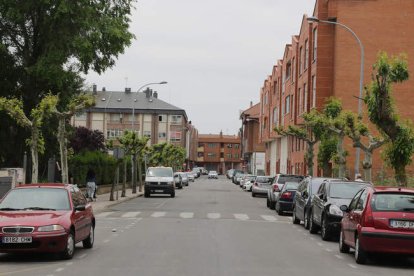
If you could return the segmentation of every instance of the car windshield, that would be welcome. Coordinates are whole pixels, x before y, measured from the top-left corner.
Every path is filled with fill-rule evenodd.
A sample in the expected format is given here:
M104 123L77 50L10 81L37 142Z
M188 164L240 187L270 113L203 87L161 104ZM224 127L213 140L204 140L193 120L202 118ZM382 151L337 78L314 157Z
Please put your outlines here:
M353 182L349 183L343 182L339 182L341 183L333 183L330 185L330 189L329 196L333 198L337 198L352 199L359 190L365 186L366 186L366 184Z
M210 174L216 174L218 172L214 171L210 171Z
M278 180L277 181L278 184L285 184L287 182L299 182L304 178L301 176L279 176Z
M149 168L147 172L147 176L156 177L172 177L172 169L170 168Z
M266 177L260 176L262 177L258 177L256 178L256 182L263 183L270 183L272 181L272 177Z
M373 211L397 211L414 212L414 194L398 193L378 193L373 195L372 202L372 207Z
M286 182L283 189L286 190L297 190L298 186L299 186L299 182Z
M311 194L316 194L320 186L324 180L323 178L318 178L320 179L312 179L311 183L312 187L310 188L312 188L311 192L313 193Z
M35 209L40 210L70 210L70 204L67 190L58 188L34 188L15 189L9 192L3 199L0 204L0 210L7 210L5 209L14 210L31 210Z

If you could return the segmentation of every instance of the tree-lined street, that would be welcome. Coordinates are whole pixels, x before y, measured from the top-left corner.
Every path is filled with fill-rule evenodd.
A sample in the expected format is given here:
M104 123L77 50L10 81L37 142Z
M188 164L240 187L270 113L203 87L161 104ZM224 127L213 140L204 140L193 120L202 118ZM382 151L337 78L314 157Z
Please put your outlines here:
M176 193L176 199L165 196L139 197L112 207L96 215L97 220L95 246L91 251L82 249L79 244L74 258L70 261L61 261L47 255L10 255L0 254L1 275L224 275L382 275L412 275L414 260L384 257L364 266L356 265L352 254L339 254L337 242L323 242L318 235L313 236L300 225L293 225L290 216L280 216L265 207L265 198L252 198L250 193L244 192L221 175L218 180L202 177Z

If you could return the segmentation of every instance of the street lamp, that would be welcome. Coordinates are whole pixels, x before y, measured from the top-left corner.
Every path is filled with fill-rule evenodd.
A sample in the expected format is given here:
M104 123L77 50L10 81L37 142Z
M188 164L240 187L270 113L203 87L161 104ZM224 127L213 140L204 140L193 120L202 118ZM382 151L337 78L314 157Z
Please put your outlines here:
M360 82L359 87L358 108L358 117L362 119L362 101L364 72L364 47L360 39L359 38L352 29L345 25L341 23L335 21L331 21L321 20L316 17L308 17L307 20L309 22L314 22L338 25L344 28L351 33L358 43L360 48L361 57L360 66ZM355 169L355 174L359 174L360 152L360 148L358 147L356 148Z
M160 85L169 83L166 81L160 81L162 82L154 82L148 83L140 87L137 91L137 93L141 92L142 89L150 85ZM134 99L133 106L132 118L131 127L131 128L134 133L134 128L135 112L135 105L136 99Z

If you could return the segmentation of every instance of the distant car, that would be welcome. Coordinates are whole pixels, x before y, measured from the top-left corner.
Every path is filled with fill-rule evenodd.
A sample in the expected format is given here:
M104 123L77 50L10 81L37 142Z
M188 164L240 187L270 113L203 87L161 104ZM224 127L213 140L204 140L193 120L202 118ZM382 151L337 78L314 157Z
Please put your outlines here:
M95 219L91 205L76 185L62 184L32 184L18 187L11 190L4 196L0 203L0 253L43 252L59 253L63 259L71 259L74 255L76 243L82 242L84 248L92 248L94 244L94 237Z
M246 183L252 181L250 180L255 179L255 176L250 174L245 174L241 180L239 185L240 185L241 188L245 189L245 187L244 187Z
M198 168L193 168L192 173L195 175L195 179L196 178L200 177L201 173L200 170L196 169Z
M237 184L239 184L236 182L236 178L241 174L243 174L243 171L239 170L234 170L232 176L231 175L232 183Z
M286 182L299 182L305 177L300 175L284 174L277 174L274 179L270 188L267 193L267 207L271 209L275 209L276 201L279 193L283 186Z
M320 186L317 193L312 197L309 228L310 233L317 233L320 228L321 230L321 235L323 240L328 240L333 236L339 236L340 224L343 214L339 207L342 205L348 205L358 191L367 186L372 186L372 184L368 182L347 181L341 180L325 180Z
M305 229L309 229L310 208L311 204L312 197L318 190L322 182L331 178L317 177L305 177L300 183L294 198L293 204L292 221L294 224L298 224L302 221L304 221L304 225Z
M145 178L145 182L144 197L150 197L151 193L162 194L170 194L171 197L175 197L175 182L173 174L173 170L172 167L149 167L146 172Z
M254 183L252 187L252 197L254 197L257 195L267 195L268 190L270 189L273 178L272 176L257 176Z
M285 212L292 212L293 208L293 200L297 189L299 185L299 182L286 182L283 186L276 200L276 202L275 209L278 214L281 215Z
M226 172L226 176L229 180L231 178L233 173L234 169L230 169Z
M174 179L175 187L178 189L182 189L184 185L183 186L182 177L179 173L174 173Z
M255 182L257 176L250 176L245 182L242 188L246 191L247 191L251 192L252 190L253 183Z
M184 172L180 172L178 173L181 177L182 184L183 186L187 186L189 185L189 181L188 174Z
M188 178L190 182L194 182L195 180L195 174L194 174L191 172L186 172Z
M211 170L208 174L208 179L215 178L213 179L218 179L218 175L216 171Z
M349 252L350 247L355 249L355 259L358 264L364 264L371 253L384 253L414 255L414 189L410 188L382 187L365 187L356 194L349 205L343 205L339 208L345 213L341 222L341 230L339 242L339 248L340 252L345 253Z

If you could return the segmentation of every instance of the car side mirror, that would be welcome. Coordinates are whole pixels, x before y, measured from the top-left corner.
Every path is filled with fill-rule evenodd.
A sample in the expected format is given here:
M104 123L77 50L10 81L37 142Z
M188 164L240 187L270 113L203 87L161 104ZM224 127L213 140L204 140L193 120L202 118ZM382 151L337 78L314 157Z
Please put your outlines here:
M302 197L307 198L308 196L308 192L307 191L303 191L302 193Z
M84 205L78 205L76 206L75 207L75 211L85 211L86 210L86 206Z
M318 194L318 197L323 200L324 198L324 194Z
M349 209L347 205L341 205L340 208L341 211L345 212L349 212Z

